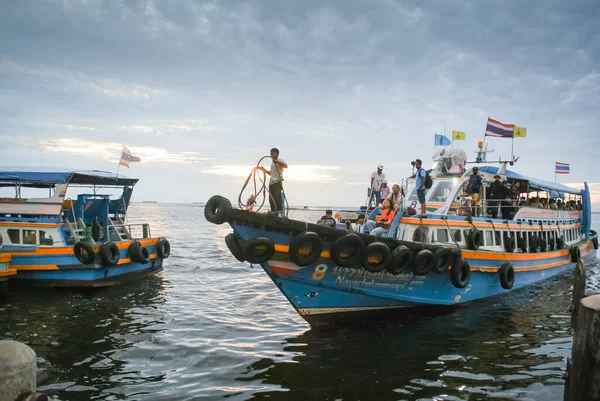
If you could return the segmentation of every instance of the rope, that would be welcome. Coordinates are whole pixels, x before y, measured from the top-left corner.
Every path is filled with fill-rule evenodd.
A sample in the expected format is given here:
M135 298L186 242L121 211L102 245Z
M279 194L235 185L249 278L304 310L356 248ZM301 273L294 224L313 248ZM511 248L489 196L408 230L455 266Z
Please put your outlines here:
M450 228L447 221L447 216L442 216L442 219L445 223L447 227L448 231L448 233L451 237L458 250L462 253L462 252L459 245L455 239L451 229Z
M262 168L261 163L266 159L270 159L270 156L263 156L259 160L254 168L252 169L243 185L238 197L238 204L241 209L248 210L259 203L257 200L262 196L262 199L257 209L252 211L260 211L264 205L268 195L270 200L275 201L274 195L269 192L266 178L267 174ZM253 192L244 204L242 200L244 192L249 184L251 179L253 180ZM287 217L289 209L289 205L283 187L283 181L282 184L282 191L285 204L285 216Z

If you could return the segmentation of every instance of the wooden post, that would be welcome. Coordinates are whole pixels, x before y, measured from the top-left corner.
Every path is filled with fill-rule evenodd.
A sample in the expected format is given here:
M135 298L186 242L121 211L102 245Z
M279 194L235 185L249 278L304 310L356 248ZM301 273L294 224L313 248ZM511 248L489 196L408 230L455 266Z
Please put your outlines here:
M584 263L581 259L577 262L573 284L573 302L570 311L572 313L571 318L571 325L574 331L577 329L578 325L579 312L581 299L585 297L586 277L586 268Z

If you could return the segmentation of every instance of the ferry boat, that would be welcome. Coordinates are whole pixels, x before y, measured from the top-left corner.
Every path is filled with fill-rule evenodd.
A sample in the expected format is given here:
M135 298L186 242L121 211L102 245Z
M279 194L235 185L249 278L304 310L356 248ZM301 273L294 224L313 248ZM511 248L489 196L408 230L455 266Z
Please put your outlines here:
M127 211L134 186L138 180L100 171L63 171L59 172L29 171L0 171L0 189L4 197L0 197L0 263L7 263L8 268L0 271L0 278L7 274L10 279L37 285L71 287L100 287L118 284L161 271L163 267L163 260L170 256L170 243L166 238L152 237L150 225L146 223L129 223L126 218ZM113 199L102 191L120 191L120 197ZM67 188L78 192L73 199L67 195ZM42 192L46 197L27 197L28 192L37 195Z
M461 197L472 172L452 164L449 159L438 153L432 169L428 170L433 182L426 194L427 213L423 214L397 213L386 237L375 237L364 232L350 233L343 229L344 218L351 218L364 211L343 211L336 214L341 217L332 227L231 208L229 200L221 196L214 196L206 203L205 218L215 224L229 223L234 231L224 238L230 251L238 260L259 264L278 287L301 316L310 323L316 323L355 318L357 314L372 314L376 311L400 310L404 308L458 305L519 289L571 270L579 259L595 259L599 236L591 228L591 206L588 186L578 189L529 177L506 169L513 161L479 167L483 186L481 202L475 214L460 215ZM510 187L517 181L522 189L517 195L528 198L530 194L544 193L556 198L569 196L581 200L581 210L556 210L513 204L513 200L505 200L505 205L486 196L496 174ZM406 181L407 206L420 212L414 177ZM376 220L380 211L378 207L371 212L370 219ZM503 206L511 210L499 210Z

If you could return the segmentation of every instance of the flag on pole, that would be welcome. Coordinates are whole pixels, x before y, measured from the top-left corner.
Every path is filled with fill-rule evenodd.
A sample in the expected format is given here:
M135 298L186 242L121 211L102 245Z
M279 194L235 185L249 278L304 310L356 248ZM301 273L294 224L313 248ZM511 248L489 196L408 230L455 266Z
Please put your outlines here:
M489 136L503 138L513 138L513 134L514 124L505 124L493 119L488 117L488 120L486 128L485 135L483 136Z
M437 146L450 146L451 144L451 142L449 138L441 134L435 134L435 141L434 145Z
M560 162L556 162L555 167L555 174L569 174L570 172L570 164Z
M464 132L453 130L452 133L452 139L455 140L466 140L466 136L465 132Z
M520 127L514 126L513 133L514 138L521 137L523 138L527 136L526 135L527 129L523 127Z
M129 168L129 162L139 162L141 161L139 157L135 156L132 155L130 151L127 147L123 145L123 149L121 158L119 164L125 167Z

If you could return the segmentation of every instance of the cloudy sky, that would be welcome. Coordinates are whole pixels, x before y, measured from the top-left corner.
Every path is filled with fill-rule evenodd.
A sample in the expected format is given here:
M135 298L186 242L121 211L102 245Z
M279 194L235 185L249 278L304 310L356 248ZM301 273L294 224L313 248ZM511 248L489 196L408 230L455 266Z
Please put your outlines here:
M555 161L571 163L572 175L560 177L561 182L600 182L600 169L595 168L600 140L600 7L596 1L400 1L388 0L286 1L30 0L2 1L0 5L0 166L45 166L116 171L122 143L143 160L120 172L141 178L133 199L178 202L204 201L217 192L234 200L251 167L274 146L280 148L282 158L290 165L285 186L291 205L348 205L364 203L370 172L381 163L390 182L396 182L410 173L410 161L420 157L430 165L434 133L457 129L467 132L467 141L460 143L471 155L477 141L483 139L487 117L527 127L528 137L514 140L515 154L522 156L514 170L553 181ZM510 139L489 140L493 158L510 157Z

